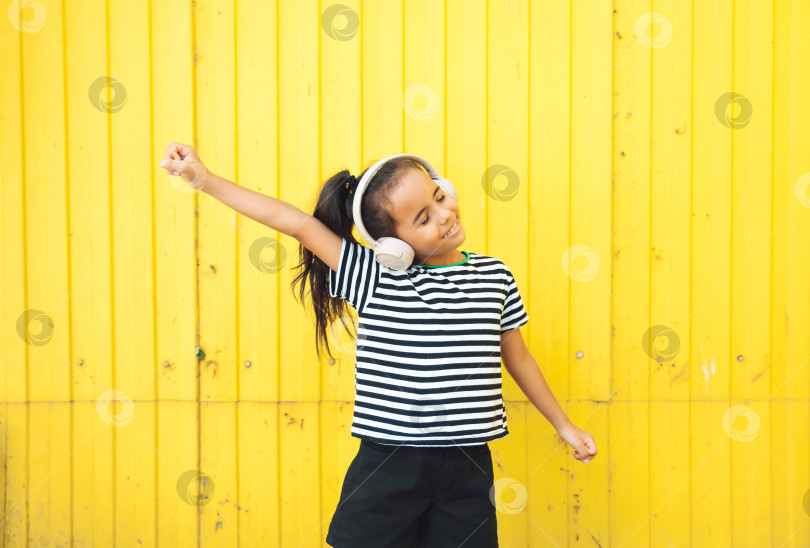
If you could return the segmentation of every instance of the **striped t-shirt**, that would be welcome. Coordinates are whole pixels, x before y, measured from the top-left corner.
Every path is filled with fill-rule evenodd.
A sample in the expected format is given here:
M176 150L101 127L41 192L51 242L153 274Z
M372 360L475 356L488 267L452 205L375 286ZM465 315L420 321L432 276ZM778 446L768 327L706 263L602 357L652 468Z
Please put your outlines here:
M393 270L378 263L371 249L344 237L337 272L330 270L329 295L345 299L358 312L355 382L355 398L351 436L380 443L425 446L475 445L507 436L508 432L502 397L500 334L525 324L529 319L511 272L502 261L489 256L463 251L466 259L457 264L432 266L413 264L405 271Z

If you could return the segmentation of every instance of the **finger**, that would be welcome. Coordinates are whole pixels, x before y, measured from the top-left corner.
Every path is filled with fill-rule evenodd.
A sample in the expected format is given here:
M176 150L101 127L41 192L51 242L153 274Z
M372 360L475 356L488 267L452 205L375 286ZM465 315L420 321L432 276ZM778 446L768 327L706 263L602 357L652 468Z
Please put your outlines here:
M189 156L193 151L192 147L183 144L179 144L178 148L176 150L182 160Z
M178 160L184 158L188 154L190 150L189 146L178 143L172 142L165 150L166 158L174 160Z
M180 143L172 142L165 149L166 154L176 154L181 153L186 146Z
M183 167L185 166L185 162L180 160L170 159L165 159L160 162L160 166L167 169L171 174L171 171L182 172Z

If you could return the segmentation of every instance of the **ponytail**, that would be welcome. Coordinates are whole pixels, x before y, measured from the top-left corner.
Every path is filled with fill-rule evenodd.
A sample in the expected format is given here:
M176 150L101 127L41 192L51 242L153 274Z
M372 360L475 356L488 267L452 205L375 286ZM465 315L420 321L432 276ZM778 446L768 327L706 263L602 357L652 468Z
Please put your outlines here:
M330 267L307 248L299 243L299 263L292 268L301 270L291 283L295 297L295 285L299 283L297 300L303 304L305 290L308 285L316 321L316 350L319 360L321 356L321 346L325 347L330 358L334 359L330 350L326 329L339 317L344 328L353 340L357 339L342 318L349 317L348 304L344 299L329 295ZM423 167L409 158L396 158L382 166L367 185L362 197L362 216L363 224L370 236L375 239L386 236L394 236L396 223L389 211L391 204L388 197L406 169ZM354 224L350 214L354 197L353 192L356 183L365 175L366 169L355 179L348 170L343 170L329 177L322 187L312 215L335 233L349 242L360 243L354 237L352 231Z

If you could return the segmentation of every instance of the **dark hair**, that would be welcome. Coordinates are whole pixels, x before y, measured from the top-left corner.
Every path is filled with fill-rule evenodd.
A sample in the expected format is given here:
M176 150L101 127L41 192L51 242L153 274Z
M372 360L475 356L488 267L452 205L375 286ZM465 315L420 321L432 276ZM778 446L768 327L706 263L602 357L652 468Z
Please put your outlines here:
M291 284L295 297L294 285L300 283L297 300L303 304L305 289L309 287L316 323L316 350L319 360L321 356L321 346L325 346L330 358L334 358L329 347L327 329L336 319L340 319L346 331L354 341L356 337L341 318L347 315L347 302L339 297L332 297L328 290L330 267L306 247L299 243L299 263L292 269L303 269L293 280ZM367 232L375 240L387 236L395 236L396 223L389 211L391 204L390 195L407 169L424 169L419 163L409 158L398 157L386 162L375 174L367 185L362 197L362 222ZM354 224L346 209L346 200L349 190L345 188L345 182L350 176L349 170L342 170L329 178L322 186L312 216L318 219L339 236L351 242L359 243L352 234ZM367 167L357 179L361 179L368 169Z

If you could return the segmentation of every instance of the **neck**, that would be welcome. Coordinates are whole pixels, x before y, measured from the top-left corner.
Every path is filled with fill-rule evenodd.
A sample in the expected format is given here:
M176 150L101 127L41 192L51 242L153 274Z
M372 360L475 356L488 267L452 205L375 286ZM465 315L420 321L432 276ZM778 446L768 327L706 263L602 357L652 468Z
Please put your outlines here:
M457 250L453 250L446 253L423 258L423 259L416 261L419 264L431 266L437 266L454 264L462 261L467 258L464 254Z

